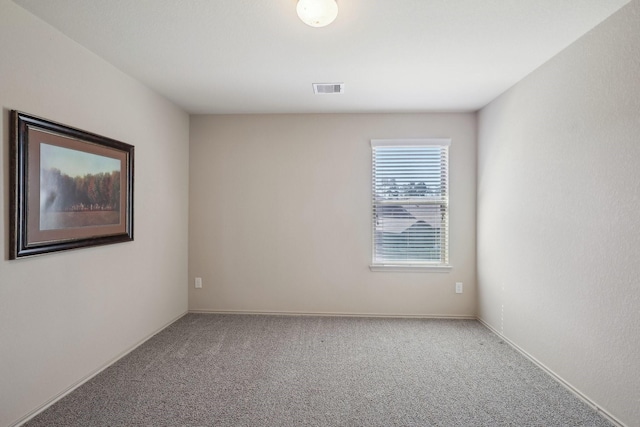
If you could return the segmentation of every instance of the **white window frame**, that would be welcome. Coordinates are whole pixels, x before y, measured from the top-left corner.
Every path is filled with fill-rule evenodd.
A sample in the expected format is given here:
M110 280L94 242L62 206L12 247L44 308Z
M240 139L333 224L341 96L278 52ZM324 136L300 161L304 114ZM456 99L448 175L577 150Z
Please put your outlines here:
M429 272L449 272L452 268L449 262L449 181L448 175L450 138L423 138L419 139L371 139L372 157L372 207L371 211L372 219L372 262L370 266L371 271L389 271L410 272L414 271ZM393 260L377 259L376 246L376 212L383 206L391 203L380 199L376 200L376 151L378 147L390 148L394 147L403 148L419 147L440 148L444 154L444 157L440 172L444 179L444 194L437 200L429 200L424 198L405 199L405 204L426 205L437 205L443 207L444 217L441 224L440 261L400 260Z

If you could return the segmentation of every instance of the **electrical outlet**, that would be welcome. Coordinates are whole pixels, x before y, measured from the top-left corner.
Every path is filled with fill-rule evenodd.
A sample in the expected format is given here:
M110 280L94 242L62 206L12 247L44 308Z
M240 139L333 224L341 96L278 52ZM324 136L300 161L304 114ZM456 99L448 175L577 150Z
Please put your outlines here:
M455 287L455 292L459 294L463 293L463 283L461 282L456 282Z
M202 288L202 278L200 277L196 277L195 280L195 288Z

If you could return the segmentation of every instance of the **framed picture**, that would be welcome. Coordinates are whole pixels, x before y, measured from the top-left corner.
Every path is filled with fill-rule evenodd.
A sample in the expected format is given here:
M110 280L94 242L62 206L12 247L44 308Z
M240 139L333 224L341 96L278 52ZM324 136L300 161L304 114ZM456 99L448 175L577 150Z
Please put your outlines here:
M133 202L134 146L125 143L16 111L11 111L10 173L10 259L78 248L129 241L133 240Z

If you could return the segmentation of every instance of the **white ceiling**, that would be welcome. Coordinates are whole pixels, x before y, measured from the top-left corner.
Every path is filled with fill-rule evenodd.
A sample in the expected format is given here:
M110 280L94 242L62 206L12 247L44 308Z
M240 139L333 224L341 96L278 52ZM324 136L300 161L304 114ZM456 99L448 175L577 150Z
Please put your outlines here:
M339 17L329 27L313 28L302 23L295 13L296 0L13 0L18 4L58 29L80 44L165 96L190 113L403 112L444 111L476 111L626 4L629 0L339 0ZM318 82L345 82L345 93L340 95L313 95L312 84Z

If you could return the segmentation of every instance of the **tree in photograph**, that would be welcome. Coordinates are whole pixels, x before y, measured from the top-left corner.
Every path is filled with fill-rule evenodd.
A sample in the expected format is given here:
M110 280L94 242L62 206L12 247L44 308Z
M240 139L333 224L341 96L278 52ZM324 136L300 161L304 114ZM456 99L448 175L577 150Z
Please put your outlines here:
M95 210L119 210L120 204L120 171L114 171L110 173L88 174L83 176L71 177L63 173L58 168L42 169L41 178L42 208L49 211L72 211Z
M120 171L112 171L111 174L111 184L110 203L113 210L119 210L120 206Z
M92 210L93 206L98 204L99 193L98 192L98 187L96 181L96 177L93 175L88 175L88 181L87 194Z

